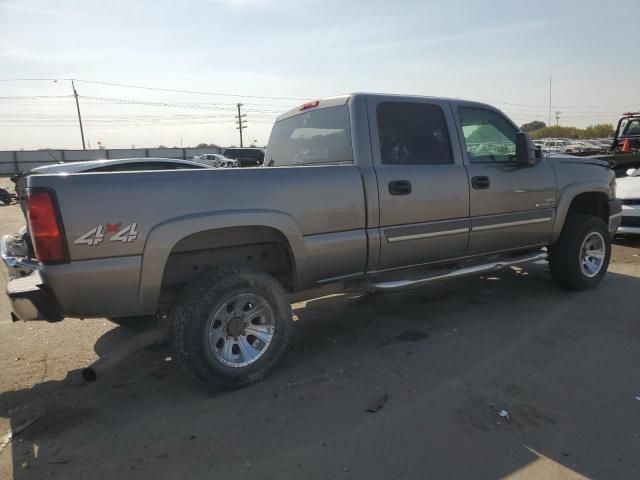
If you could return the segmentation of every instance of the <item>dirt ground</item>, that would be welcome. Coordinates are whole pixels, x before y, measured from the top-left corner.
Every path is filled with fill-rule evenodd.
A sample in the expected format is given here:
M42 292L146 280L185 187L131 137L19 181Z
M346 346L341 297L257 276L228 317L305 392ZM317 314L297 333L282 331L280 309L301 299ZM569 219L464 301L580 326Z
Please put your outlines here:
M282 362L262 383L232 392L206 393L181 373L162 340L136 352L89 385L80 380L81 370L134 335L104 320L67 320L60 323L11 323L6 299L0 295L0 434L28 425L0 451L0 479L99 479L354 478L360 479L563 478L639 479L640 475L640 319L640 238L616 240L610 272L597 291L571 294L556 287L545 268L539 266L453 282L411 292L380 295L332 295L293 305L297 316L293 344ZM12 232L24 224L17 206L0 207L0 234ZM1 267L0 282L4 288L7 273ZM365 410L371 407L382 407L374 413Z

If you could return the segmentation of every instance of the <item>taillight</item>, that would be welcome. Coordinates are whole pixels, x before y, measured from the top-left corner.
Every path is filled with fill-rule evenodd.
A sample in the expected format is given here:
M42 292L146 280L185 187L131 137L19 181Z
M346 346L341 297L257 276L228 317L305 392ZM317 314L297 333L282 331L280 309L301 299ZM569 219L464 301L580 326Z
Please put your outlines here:
M44 263L49 263L64 262L66 259L63 236L57 217L52 194L49 191L37 190L28 192L28 217L30 233L34 246L36 258Z

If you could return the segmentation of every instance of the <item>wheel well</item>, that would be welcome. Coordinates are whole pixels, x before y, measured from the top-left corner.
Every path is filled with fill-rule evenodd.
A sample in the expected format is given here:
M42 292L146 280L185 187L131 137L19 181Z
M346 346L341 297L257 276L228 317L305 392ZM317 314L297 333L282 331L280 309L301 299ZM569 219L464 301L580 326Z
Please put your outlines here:
M292 291L295 285L294 264L293 257L287 238L279 231L271 227L249 226L247 227L235 227L207 230L190 235L179 241L173 248L166 262L162 283L163 297L172 296L179 288L204 272L223 265L242 265L254 267L269 273L279 280L286 290Z
M608 198L606 194L597 192L587 192L578 195L573 199L568 210L567 217L583 214L588 215L595 215L607 222L609 214L608 209Z

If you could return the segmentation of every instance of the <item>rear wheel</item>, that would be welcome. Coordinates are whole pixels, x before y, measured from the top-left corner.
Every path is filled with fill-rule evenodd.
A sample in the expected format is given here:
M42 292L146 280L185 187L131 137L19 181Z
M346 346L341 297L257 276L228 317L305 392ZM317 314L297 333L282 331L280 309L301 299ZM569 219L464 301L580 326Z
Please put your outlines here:
M173 348L178 362L185 370L207 387L216 388L236 388L261 380L277 362L289 343L292 324L292 312L284 290L277 280L266 273L246 267L221 267L198 278L186 287L170 314Z
M558 284L568 289L575 290L585 290L593 288L599 284L606 273L610 259L611 249L611 242L605 222L598 217L589 215L575 215L568 218L558 240L552 247L550 253L550 267L552 275Z

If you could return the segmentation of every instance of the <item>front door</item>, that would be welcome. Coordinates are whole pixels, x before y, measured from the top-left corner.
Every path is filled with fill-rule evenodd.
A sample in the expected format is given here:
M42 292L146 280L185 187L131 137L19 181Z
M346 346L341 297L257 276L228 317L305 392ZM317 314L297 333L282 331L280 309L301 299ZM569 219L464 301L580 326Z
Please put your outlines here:
M468 254L484 253L535 246L546 243L550 236L553 225L556 200L556 181L553 169L546 157L531 167L515 163L515 135L518 129L499 112L491 109L462 104L457 107L456 113L459 119L459 132L463 140L464 152L470 183L470 209L471 227Z
M421 264L464 255L467 247L469 227L469 191L467 175L459 150L452 147L449 131L455 132L455 123L447 102L426 98L370 97L368 107L375 169L379 191L381 243L378 270Z

